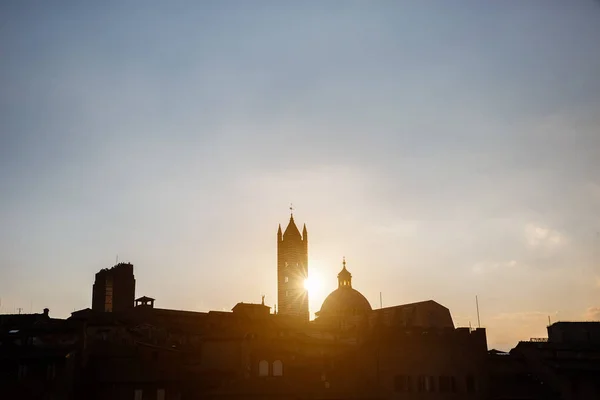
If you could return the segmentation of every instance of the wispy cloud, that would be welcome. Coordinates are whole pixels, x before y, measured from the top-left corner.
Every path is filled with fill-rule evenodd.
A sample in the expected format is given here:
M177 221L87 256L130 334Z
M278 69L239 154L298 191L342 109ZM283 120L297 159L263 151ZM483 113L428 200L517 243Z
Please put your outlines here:
M492 319L496 320L525 322L526 323L537 322L544 319L548 320L547 319L548 316L555 316L559 313L556 311L524 311L520 312L515 312L499 313L492 317Z
M422 2L356 2L340 7L330 2L279 2L274 6L257 6L247 1L225 6L186 1L176 8L157 0L145 0L143 9L129 2L91 7L73 7L42 2L32 9L23 2L0 2L0 15L10 15L1 35L0 95L0 290L5 304L44 304L63 317L73 310L68 304L87 305L94 271L110 265L117 251L135 263L140 292L158 298L162 307L216 309L241 301L276 301L274 266L276 226L286 222L288 203L296 204L298 221L307 222L310 239L309 254L334 289L341 256L347 255L358 287L371 300L383 292L388 305L433 298L448 305L454 315L472 315L472 304L464 304L464 291L475 290L488 296L490 345L494 345L496 332L505 343L543 334L547 313L502 315L501 311L561 309L578 316L597 299L597 240L590 239L600 228L600 134L600 87L599 8L586 2L478 2L476 6L449 6L445 0Z
M600 307L589 307L586 311L583 316L584 319L590 321L600 321Z
M531 223L530 223L525 226L524 231L525 239L528 245L532 247L554 248L565 244L566 238L560 232L546 227Z
M488 272L492 272L500 270L511 269L516 267L520 264L515 260L511 260L504 262L483 262L477 263L472 267L472 271L479 274Z
M488 330L488 342L494 347L499 347L505 350L512 348L520 341L528 340L533 337L546 337L547 333L548 317L555 321L558 314L556 311L522 311L520 312L505 312L494 315L488 322L487 326Z

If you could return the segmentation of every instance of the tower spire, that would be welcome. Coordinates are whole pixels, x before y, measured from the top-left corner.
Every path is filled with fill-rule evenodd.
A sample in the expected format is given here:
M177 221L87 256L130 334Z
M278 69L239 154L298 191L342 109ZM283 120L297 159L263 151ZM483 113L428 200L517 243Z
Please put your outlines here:
M279 314L299 317L305 321L309 321L308 293L303 285L308 276L308 252L306 236L306 228L304 225L302 236L295 223L293 213L294 209L293 204L290 204L290 220L282 235L280 227L278 231L277 262L278 312Z

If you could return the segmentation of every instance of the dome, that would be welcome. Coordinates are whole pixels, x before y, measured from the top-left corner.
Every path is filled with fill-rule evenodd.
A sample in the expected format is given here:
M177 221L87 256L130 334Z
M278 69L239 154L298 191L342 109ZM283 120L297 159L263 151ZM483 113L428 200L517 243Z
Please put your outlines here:
M371 311L372 309L367 299L358 291L352 288L352 275L346 268L345 256L343 262L343 267L338 276L338 288L330 294L324 301L320 311L315 314L319 317L340 317L362 315Z
M337 289L327 296L322 305L321 309L317 314L317 316L322 317L332 316L337 317L346 316L361 315L370 312L372 309L370 304L366 298L358 291L348 286L342 286Z

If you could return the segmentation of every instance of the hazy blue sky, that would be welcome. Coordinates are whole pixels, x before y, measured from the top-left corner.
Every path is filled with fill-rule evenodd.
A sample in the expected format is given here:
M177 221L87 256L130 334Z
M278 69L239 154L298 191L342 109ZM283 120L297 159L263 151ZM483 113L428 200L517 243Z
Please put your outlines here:
M51 315L67 317L72 310L90 306L94 272L119 260L134 262L138 294L156 297L158 307L198 310L230 309L237 301L276 302L276 224L287 224L289 202L295 203L297 221L309 227L310 274L320 280L321 289L311 297L311 312L317 311L325 295L336 286L335 278L345 254L355 287L378 307L380 290L386 305L433 299L449 307L457 325L476 324L474 295L478 294L490 347L510 348L520 339L545 335L546 320L600 319L600 2L590 0L468 1L101 1L4 1L0 3L0 289L1 311L51 309Z

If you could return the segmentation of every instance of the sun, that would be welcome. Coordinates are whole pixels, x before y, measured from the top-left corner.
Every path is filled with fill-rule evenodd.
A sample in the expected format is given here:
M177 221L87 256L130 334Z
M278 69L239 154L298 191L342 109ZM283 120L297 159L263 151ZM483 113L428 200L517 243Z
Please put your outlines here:
M308 292L308 293L313 295L318 294L320 293L321 289L321 281L315 277L311 276L304 280L304 287Z
M315 319L315 312L319 310L323 302L330 291L331 286L331 282L322 275L322 271L326 270L326 263L322 262L321 260L309 259L309 266L308 277L304 280L303 285L305 292L308 296L309 304L309 309L311 313L311 317Z

